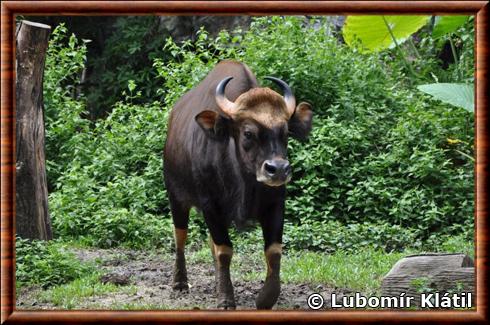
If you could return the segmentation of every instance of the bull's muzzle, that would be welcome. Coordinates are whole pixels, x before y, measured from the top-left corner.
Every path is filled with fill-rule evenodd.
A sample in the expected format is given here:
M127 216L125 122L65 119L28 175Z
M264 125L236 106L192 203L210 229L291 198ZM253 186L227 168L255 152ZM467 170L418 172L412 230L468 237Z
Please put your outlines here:
M270 186L280 186L288 182L291 178L291 167L288 160L282 159L272 159L264 161L260 169L257 173L257 181L262 182Z

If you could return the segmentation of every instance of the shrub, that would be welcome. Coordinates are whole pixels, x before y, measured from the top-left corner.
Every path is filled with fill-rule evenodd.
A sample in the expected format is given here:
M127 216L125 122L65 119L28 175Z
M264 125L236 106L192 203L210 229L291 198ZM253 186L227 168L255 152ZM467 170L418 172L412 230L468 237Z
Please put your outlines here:
M300 250L309 249L318 250L329 253L339 250L343 250L349 252L355 252L370 247L384 250L388 252L397 251L402 251L408 248L420 248L422 243L416 241L416 234L410 229L384 222L367 222L353 223L345 225L338 221L307 221L298 226L290 223L286 224L285 231L284 242L286 249L293 250Z
M267 17L255 19L249 31L242 35L224 32L212 40L202 29L195 42L176 43L167 39L165 50L172 60L155 59L154 66L162 80L163 103L133 104L142 101L139 83L130 81L126 101L117 103L108 117L97 122L92 129L84 129L71 140L73 157L58 179L58 190L49 195L55 233L60 236L83 237L91 244L105 247L119 245L142 247L171 246L171 231L168 203L161 173L161 155L169 110L178 98L202 79L217 62L223 59L237 59L246 62L261 80L267 75L274 75L288 81L299 100L309 100L313 105L315 114L313 131L307 143L290 140L290 158L294 171L294 179L288 187L285 236L286 245L298 249L307 248L331 251L337 249L355 249L365 244L393 250L427 241L434 234L459 234L473 225L473 162L460 152L473 156L473 117L469 112L430 100L403 80L404 76L384 55L359 53L342 45L330 35L325 23L314 29L299 17ZM193 225L191 238L204 237L207 232L201 218L199 222Z
M119 101L124 97L120 94L125 91L129 80L134 80L136 84L145 86L140 89L142 97L135 99L135 103L142 104L161 99L161 95L157 93L160 86L156 71L152 67L152 62L155 58L166 56L167 52L162 50L165 39L158 34L159 17L151 16L125 16L127 17L117 17L112 27L115 31L105 40L103 52L91 59L89 68L91 72L90 80L92 84L87 87L87 101L89 109L95 117L105 117L111 110L115 102Z
M473 143L472 115L464 110L439 103L429 102L415 90L406 87L398 72L391 69L390 63L382 60L383 56L374 54L364 55L341 45L323 29L316 30L301 28L302 21L296 18L273 17L255 20L241 44L245 48L243 58L260 78L268 73L288 80L299 99L312 101L315 114L315 122L310 139L306 144L291 142L291 159L295 177L288 189L287 218L298 225L308 220L323 221L336 220L346 224L362 222L378 223L382 222L413 230L419 239L426 239L432 232L445 233L453 223L471 223L473 219L473 163L457 153L447 139L458 139L467 144ZM464 150L472 153L472 145L466 145Z
M16 236L16 283L17 287L21 287L31 285L40 285L45 288L55 285L66 283L95 271L95 266L90 264L80 262L73 253L67 251L64 245L57 242L48 242L44 241L23 239Z
M167 242L164 238L171 238L171 229L168 216L169 209L165 190L163 185L161 152L166 128L166 111L162 110L157 103L142 106L118 103L109 117L104 120L99 120L85 141L79 144L78 153L59 180L62 188L50 194L50 204L55 235L63 237L82 237L90 244L105 247L128 243L135 247L161 245Z
M90 125L89 121L84 118L85 110L85 104L84 97L76 92L80 74L84 67L87 49L85 43L78 40L75 35L68 36L68 31L62 23L52 31L46 57L43 85L45 117L47 174L50 190L54 187L58 178L68 167L73 158L77 153L77 146L84 141Z

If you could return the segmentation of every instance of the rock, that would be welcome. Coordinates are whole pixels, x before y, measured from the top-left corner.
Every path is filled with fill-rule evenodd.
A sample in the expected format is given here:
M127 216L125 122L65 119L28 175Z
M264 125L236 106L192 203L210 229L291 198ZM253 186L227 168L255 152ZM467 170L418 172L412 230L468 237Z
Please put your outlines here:
M100 280L104 284L108 283L112 283L118 285L126 285L130 283L130 276L129 274L119 273L110 273L103 275Z
M211 294L215 291L213 290L212 289L208 287L204 287L202 291L203 291L204 294Z
M456 293L467 292L471 292L474 300L475 298L475 273L473 260L468 256L464 254L430 253L407 256L396 263L390 271L384 278L382 282L381 291L382 296L399 296L404 293L408 296L414 297L414 305L420 305L420 294L424 292Z

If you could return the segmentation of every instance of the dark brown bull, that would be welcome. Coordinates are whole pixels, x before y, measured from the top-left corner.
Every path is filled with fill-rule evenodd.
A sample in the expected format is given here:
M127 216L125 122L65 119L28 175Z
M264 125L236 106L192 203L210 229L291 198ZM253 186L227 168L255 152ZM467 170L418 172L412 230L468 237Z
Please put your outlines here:
M291 168L287 159L287 145L288 135L301 139L307 138L311 128L312 116L311 106L305 102L295 106L295 99L288 85L279 79L267 77L281 87L284 97L269 88L260 88L255 77L244 63L225 61L218 64L201 83L184 95L175 105L170 115L168 133L164 153L164 173L175 229L176 257L173 289L178 290L188 290L184 250L187 233L190 207L195 207L202 212L210 233L210 244L215 266L216 284L219 308L232 309L236 307L229 269L233 250L228 231L232 222L239 226L252 219L258 219L263 231L265 256L267 264L267 274L264 286L256 299L256 306L260 309L271 309L277 300L280 292L280 281L279 277L285 201L285 184L291 179Z

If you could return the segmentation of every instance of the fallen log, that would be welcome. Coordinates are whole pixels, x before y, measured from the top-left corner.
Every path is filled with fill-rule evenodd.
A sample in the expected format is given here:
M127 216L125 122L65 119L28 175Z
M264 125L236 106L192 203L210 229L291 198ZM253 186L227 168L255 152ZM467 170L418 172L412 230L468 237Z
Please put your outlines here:
M422 293L438 292L442 294L447 293L472 293L472 306L475 306L476 293L475 292L475 272L473 260L465 254L429 253L408 256L398 261L384 278L382 282L381 291L381 296L399 296L403 294L414 297L414 306L420 306L420 297Z

